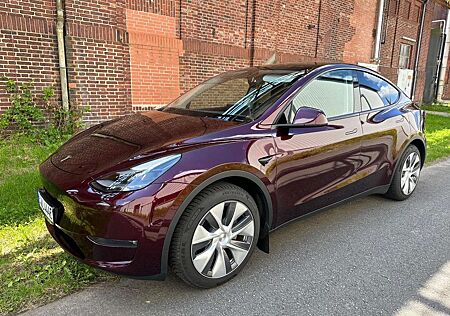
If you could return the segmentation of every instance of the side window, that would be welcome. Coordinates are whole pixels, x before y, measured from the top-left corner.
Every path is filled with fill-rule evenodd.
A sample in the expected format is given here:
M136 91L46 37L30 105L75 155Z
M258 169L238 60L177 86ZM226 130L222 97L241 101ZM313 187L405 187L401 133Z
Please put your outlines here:
M363 110L368 109L375 109L391 105L396 103L400 97L400 93L397 89L387 82L376 76L362 71L357 71L360 89L361 97L361 104Z
M321 110L326 114L328 118L349 114L354 112L354 87L353 70L334 70L321 75L305 86L294 98L292 102L293 110L294 114L302 106L317 108ZM292 118L290 114L289 118Z

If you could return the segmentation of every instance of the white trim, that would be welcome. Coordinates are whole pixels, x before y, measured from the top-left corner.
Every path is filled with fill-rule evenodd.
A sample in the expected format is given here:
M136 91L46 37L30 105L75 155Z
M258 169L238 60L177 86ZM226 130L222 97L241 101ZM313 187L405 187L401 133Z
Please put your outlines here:
M379 0L379 8L377 25L375 42L374 59L375 62L379 63L381 58L381 36L384 14L385 0Z
M445 83L445 79L448 69L448 62L450 46L450 10L448 10L447 18L446 22L446 26L444 31L446 35L446 41L445 43L443 56L442 58L441 71L439 75L438 90L437 96L436 97L438 101L443 101L443 96Z
M405 40L415 43L417 42L417 40L404 36L403 35L402 39Z

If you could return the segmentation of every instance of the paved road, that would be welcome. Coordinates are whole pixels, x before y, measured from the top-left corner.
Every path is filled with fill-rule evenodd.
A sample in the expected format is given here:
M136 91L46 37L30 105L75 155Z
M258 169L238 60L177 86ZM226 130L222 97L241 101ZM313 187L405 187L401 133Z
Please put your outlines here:
M396 313L400 315L432 315L432 312L450 315L450 160L424 169L420 185L412 199L404 202L395 202L376 196L356 200L339 207L302 219L274 232L271 238L271 254L267 255L257 250L245 270L231 282L216 289L200 290L190 288L171 276L166 282L142 281L123 279L113 283L99 284L28 313L27 315L174 315L182 314L199 315L256 315L279 314L314 315L390 315Z
M426 113L434 115L442 116L446 117L450 117L450 113L446 112L430 111L426 111Z

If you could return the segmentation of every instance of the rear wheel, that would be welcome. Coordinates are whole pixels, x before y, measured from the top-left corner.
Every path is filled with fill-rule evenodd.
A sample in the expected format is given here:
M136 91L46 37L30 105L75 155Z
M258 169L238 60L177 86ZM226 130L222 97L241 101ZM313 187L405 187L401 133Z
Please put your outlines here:
M254 200L244 189L232 184L223 182L212 185L201 192L189 205L180 219L173 237L170 254L170 261L173 271L184 281L194 286L208 288L227 282L240 272L247 262L255 247L258 239L260 223L258 210Z
M387 191L386 196L392 199L397 200L404 200L408 198L412 195L415 190L419 180L422 165L420 152L416 146L410 145L405 151L400 160L394 175L394 177L388 192Z

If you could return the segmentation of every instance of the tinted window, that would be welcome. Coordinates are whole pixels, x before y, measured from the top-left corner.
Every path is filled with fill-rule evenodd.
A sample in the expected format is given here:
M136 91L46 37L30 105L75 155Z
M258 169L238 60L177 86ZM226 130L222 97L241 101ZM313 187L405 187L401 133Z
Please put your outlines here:
M320 109L330 118L347 114L354 112L354 89L353 70L337 70L326 73L320 76L305 86L293 100L293 106L295 111L304 106Z
M358 71L358 76L360 88L362 108L364 109L368 107L373 109L380 108L384 106L388 106L394 104L399 100L400 94L397 89L387 82L376 76L368 73Z
M269 107L278 100L280 96L290 88L294 82L305 75L308 70L274 70L256 69L252 68L250 69L230 72L211 78L185 94L161 110L161 111L195 116L210 117L228 121L235 121L240 122L249 121L259 116Z

